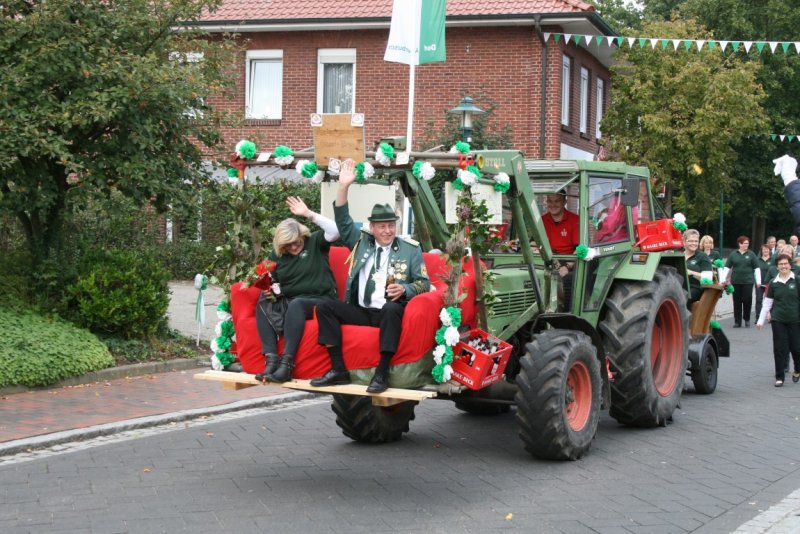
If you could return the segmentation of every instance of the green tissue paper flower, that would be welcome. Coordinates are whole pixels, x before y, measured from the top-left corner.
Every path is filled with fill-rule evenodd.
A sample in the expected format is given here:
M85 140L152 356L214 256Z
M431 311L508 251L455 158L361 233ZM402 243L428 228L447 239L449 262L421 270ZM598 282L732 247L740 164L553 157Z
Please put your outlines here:
M363 183L366 180L364 176L364 172L365 166L364 162L359 162L361 163L356 164L355 168L356 172L356 181Z
M293 150L287 146L283 145L279 145L274 148L273 155L275 157L280 157L293 156L294 154Z
M228 300L224 300L219 303L217 307L217 311L221 311L229 313L231 312L230 302Z
M227 172L228 177L234 178L238 178L238 170L234 168L229 168L228 167Z
M718 268L723 268L724 266L724 262L720 259L715 259L712 264Z
M705 278L701 278L700 283L702 285L709 285L713 283L711 279Z
M719 322L713 320L709 322L711 329L720 329L721 327Z
M380 149L386 157L393 161L394 158L394 148L390 145L387 143L380 143L379 148L380 146Z
M461 141L459 141L455 143L455 147L458 152L465 154L469 153L470 149L470 145L468 143Z
M454 189L459 190L459 191L463 189L463 184L460 177L453 182L453 185Z
M301 175L306 178L313 178L316 174L318 169L315 162L308 162L302 167Z
M217 346L224 351L228 351L231 347L232 341L230 337L220 336L216 338Z
M223 367L226 367L234 362L235 358L230 352L225 351L225 352L216 353L216 355Z
M445 308L451 319L452 326L457 327L461 325L462 317L461 309L457 307L451 307L453 306Z
M726 293L729 294L733 294L734 292L734 286L732 285L728 285L725 289Z
M476 179L480 179L482 175L480 170L477 166L473 165L469 165L466 170L474 175L475 175Z
M444 334L447 328L446 326L441 326L437 331L435 334L435 340L438 345L444 345L445 343L445 339Z
M251 159L255 157L256 153L256 145L251 141L247 141L242 144L240 149L241 157L245 159Z
M686 230L688 228L687 227L686 223L682 222L673 222L673 227L682 232Z
M498 183L496 182L494 185L494 190L498 192L505 193L509 190L510 186L510 182L506 182Z
M417 178L421 177L420 176L421 168L424 162L420 160L416 160L412 168L412 174Z
M229 320L222 322L220 326L221 330L221 336L228 337L228 338L232 337L235 333L233 321L230 318Z
M581 244L576 247L575 253L578 257L580 259L585 259L589 252L589 248L585 245Z

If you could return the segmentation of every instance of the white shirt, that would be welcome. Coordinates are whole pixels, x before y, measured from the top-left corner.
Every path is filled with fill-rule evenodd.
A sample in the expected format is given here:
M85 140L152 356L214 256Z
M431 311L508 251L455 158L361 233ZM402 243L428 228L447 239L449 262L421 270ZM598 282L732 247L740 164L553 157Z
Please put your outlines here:
M376 246L374 254L364 263L359 274L359 293L358 303L363 307L381 309L386 302L385 296L385 292L387 272L389 262L390 246ZM375 276L376 277L375 290L372 295L370 304L366 305L364 302L365 289L366 283L371 272L379 248L382 249L380 265L376 267Z

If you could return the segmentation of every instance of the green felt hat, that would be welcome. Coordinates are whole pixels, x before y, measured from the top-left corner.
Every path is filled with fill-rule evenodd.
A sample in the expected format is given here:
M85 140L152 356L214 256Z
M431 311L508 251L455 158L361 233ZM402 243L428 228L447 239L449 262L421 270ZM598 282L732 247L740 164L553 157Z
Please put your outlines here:
M399 218L389 204L377 204L373 207L371 215L367 218L371 222L376 222L395 221L399 219Z

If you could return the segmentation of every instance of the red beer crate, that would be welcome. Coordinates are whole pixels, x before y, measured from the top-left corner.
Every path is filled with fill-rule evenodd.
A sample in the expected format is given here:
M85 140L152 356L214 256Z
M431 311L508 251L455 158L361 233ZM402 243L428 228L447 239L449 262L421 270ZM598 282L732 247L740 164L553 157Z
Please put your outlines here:
M454 357L452 365L452 378L472 389L478 390L488 386L500 380L504 372L512 349L511 345L479 329L474 329L462 336L461 340L453 347ZM488 354L468 345L467 341L476 337L480 338L498 346L498 351Z
M679 249L683 247L682 236L681 232L674 227L672 219L660 219L655 221L640 223L636 225L637 236L637 243L642 251L662 251L666 250Z

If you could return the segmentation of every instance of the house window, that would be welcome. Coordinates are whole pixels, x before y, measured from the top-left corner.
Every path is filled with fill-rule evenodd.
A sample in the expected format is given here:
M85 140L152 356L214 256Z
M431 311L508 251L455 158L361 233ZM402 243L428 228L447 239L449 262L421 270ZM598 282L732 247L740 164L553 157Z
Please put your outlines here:
M200 52L171 52L169 56L170 60L176 62L182 66L201 62L204 58L204 54ZM205 99L201 96L197 96L188 103L183 115L191 119L199 119L204 117L203 109L205 106Z
M246 119L282 119L282 84L283 50L249 50L246 54Z
M601 135L601 131L600 126L603 115L604 109L604 80L597 78L596 95L596 106L595 129L595 137L600 139Z
M580 134L587 134L588 113L589 103L589 72L587 68L582 67L580 71Z
M562 89L561 124L565 126L569 125L570 93L571 69L570 65L571 61L568 56L564 55L562 58Z
M355 110L356 54L356 49L319 49L318 54L318 65L317 112L322 113L351 113Z

